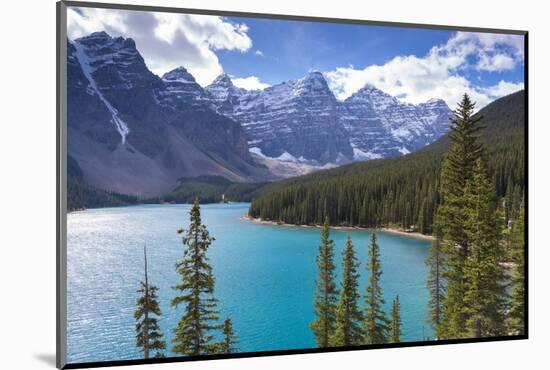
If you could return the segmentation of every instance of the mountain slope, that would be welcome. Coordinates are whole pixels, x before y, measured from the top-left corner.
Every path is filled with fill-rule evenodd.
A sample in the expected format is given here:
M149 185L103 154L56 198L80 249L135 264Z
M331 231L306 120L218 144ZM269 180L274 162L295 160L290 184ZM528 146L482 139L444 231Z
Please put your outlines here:
M403 103L371 85L367 85L344 101L341 107L341 116L345 126L349 133L351 142L355 150L356 159L368 159L388 157L413 152L435 141L447 132L452 113L444 101L436 99L417 105Z
M162 79L150 72L132 39L113 38L104 32L98 32L68 43L68 152L82 169L84 182L98 189L143 197L155 196L173 190L178 184L178 178L205 175L219 175L235 181L248 181L271 178L267 169L255 163L249 153L245 132L238 123L225 116L216 113L208 100L203 100L203 90L185 70L179 69L165 74Z
M241 123L248 135L250 148L254 148L264 156L286 160L300 160L304 162L332 163L349 162L352 157L352 151L347 135L338 118L338 103L321 73L313 71L300 80L287 82L269 87L264 90L248 92L236 89L232 84L228 76L222 76L214 81L207 89L214 97L213 101L219 111Z
M222 75L206 88L217 111L241 123L249 138L250 150L263 156L281 160L321 165L328 163L340 164L358 160L365 160L407 154L433 142L447 132L451 111L442 100L431 100L418 106L404 103L368 84L343 102L336 99L322 74L318 72L310 72L304 78L275 85L262 90L248 91L234 87L228 75Z
M422 232L431 233L433 212L437 199L437 182L441 160L449 142L446 136L420 151L401 157L378 160L348 165L270 184L260 189L249 210L250 216L296 224L320 224L326 213L332 225L380 226L393 224L408 228L413 225ZM525 164L524 151L524 92L520 91L491 103L478 113L483 117L482 124L487 127L482 133L481 141L486 145L486 156L490 170L493 175L498 195L508 197L507 207L516 207L523 193Z

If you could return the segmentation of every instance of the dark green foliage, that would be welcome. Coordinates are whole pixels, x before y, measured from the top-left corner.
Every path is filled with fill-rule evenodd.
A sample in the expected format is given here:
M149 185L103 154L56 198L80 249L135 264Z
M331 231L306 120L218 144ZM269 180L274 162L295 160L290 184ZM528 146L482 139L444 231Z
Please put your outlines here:
M442 157L451 142L448 135L433 144L417 152L401 157L357 163L311 174L266 185L256 191L249 213L253 217L296 224L321 224L327 214L332 225L352 225L368 227L386 226L411 227L428 234L432 233L433 217L436 206L439 202L438 189ZM478 125L486 126L479 141L486 147L488 170L495 183L497 195L502 197L509 193L516 201L507 203L508 212L512 213L519 205L524 184L524 91L494 101L478 113L484 118Z
M473 169L472 179L468 181L465 188L466 212L466 218L464 228L468 242L468 254L463 268L465 293L461 304L467 316L466 325L467 335L475 338L504 335L504 306L506 295L504 284L505 278L504 267L500 264L503 260L504 250L501 240L500 216L495 207L493 186L488 179L481 159L477 159Z
M429 268L429 272L427 282L427 287L430 294L429 305L428 322L434 330L437 339L440 335L440 328L442 317L443 305L445 294L445 286L443 277L446 266L443 253L440 232L439 234L436 229L434 232L436 238L432 243L426 263Z
M505 312L507 296L505 288L507 277L502 263L505 259L505 250L503 240L503 221L515 214L515 208L505 203L504 213L497 206L498 177L489 177L485 164L484 148L480 138L480 115L473 115L474 105L466 94L457 109L450 136L451 143L443 161L439 191L440 197L435 223L438 238L442 239L444 294L441 315L436 315L434 304L438 288L434 274L430 274L432 314L431 320L434 325L437 338L475 338L505 335ZM432 249L437 247L437 241Z
M67 157L67 211L73 211L81 209L120 206L135 204L138 202L137 197L109 192L97 189L87 184L84 179L82 171L76 160L70 156Z
M330 233L327 219L326 218L321 234L321 241L317 258L318 274L316 281L316 286L314 302L314 309L316 318L310 325L316 340L317 346L322 348L330 346L329 341L335 331L336 308L338 297L338 292L336 288L335 281L334 246L334 242L330 238Z
M224 320L223 329L224 340L221 344L221 353L226 354L236 353L239 350L237 346L238 342L235 333L234 333L232 321L230 317L229 317Z
M372 232L371 243L369 249L369 258L367 268L370 274L366 291L365 301L366 305L365 310L364 331L366 344L381 344L387 342L390 328L389 325L390 324L383 307L385 302L380 284L380 280L382 273L379 250L379 247L376 240L376 234Z
M400 314L400 307L399 296L396 296L392 303L391 319L390 336L390 343L397 343L401 342L402 330L402 324Z
M511 250L511 256L513 264L512 277L512 288L509 326L512 334L524 334L525 330L525 279L524 275L525 263L525 228L524 221L525 217L524 212L525 212L523 204L520 208L517 219L513 221L512 225L510 238Z
M473 180L473 170L476 162L482 155L482 147L479 141L479 133L482 128L479 124L481 119L479 115L474 116L474 103L465 95L458 105L449 136L451 143L447 152L445 153L441 170L441 178L439 190L441 204L437 207L436 226L441 233L443 249L447 267L444 272L444 277L446 285L446 293L443 306L442 320L438 330L438 335L443 338L459 338L468 336L466 324L467 318L463 300L467 290L464 270L466 261L469 255L469 244L470 238L465 228L468 216L467 209L468 202L465 193L467 184Z
M149 359L151 351L156 351L155 357L159 358L164 356L162 351L166 348L165 342L162 338L163 336L158 325L158 318L161 314L157 296L158 287L150 284L148 280L147 265L147 258L146 249L144 246L144 272L145 280L140 283L140 287L137 291L140 295L137 301L137 306L134 317L137 322L136 327L136 344L144 354L144 358Z
M340 295L336 311L336 326L334 334L330 340L331 346L343 346L358 345L363 343L363 336L362 327L363 315L359 307L359 301L360 297L358 285L359 274L358 269L360 265L356 257L352 239L348 236L345 248L343 252L343 268Z
M237 202L249 202L255 192L266 183L235 183L221 176L201 176L193 178L184 178L180 179L180 184L176 189L169 193L158 198L148 200L149 203L191 203L197 197L201 199L201 203L216 203L221 201L223 194L226 200Z
M171 300L171 305L177 307L184 303L184 312L174 332L175 336L172 341L176 344L172 347L173 352L188 355L201 355L214 353L219 350L219 344L213 343L214 338L212 331L222 329L217 323L219 311L216 309L217 299L213 298L215 280L207 255L208 250L214 238L210 236L206 226L202 224L199 202L196 198L190 211L190 224L188 229L177 231L184 234L182 241L185 248L182 260L176 262L176 270L181 278L181 283L173 288L180 294Z

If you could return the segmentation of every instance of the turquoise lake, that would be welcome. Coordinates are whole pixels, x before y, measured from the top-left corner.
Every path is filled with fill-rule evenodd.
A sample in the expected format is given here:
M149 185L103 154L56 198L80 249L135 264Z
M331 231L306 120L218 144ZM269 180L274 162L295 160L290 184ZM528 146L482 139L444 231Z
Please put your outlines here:
M160 324L169 348L172 331L181 316L182 308L171 307L169 303L176 293L171 288L179 281L173 265L182 255L184 249L176 229L188 226L189 205L146 205L129 207L94 209L69 214L67 255L68 273L67 293L68 339L68 363L136 359L142 356L135 346L135 322L133 316L139 281L143 279L143 244L147 245L150 282L159 287L159 299L162 312ZM247 212L249 203L205 205L201 206L203 222L216 240L208 252L216 279L215 295L220 301L221 317L231 315L242 352L312 348L315 344L309 325L313 318L313 300L316 272L315 260L321 231L315 228L293 227L260 224L241 219ZM399 295L402 311L404 341L416 341L432 335L426 321L428 294L426 287L427 268L425 264L429 246L428 241L379 232L378 236L383 270L382 285L388 310L394 296ZM330 235L336 244L336 262L340 272L341 254L347 235L351 234L361 265L361 294L365 293L367 274L365 267L370 231L333 230ZM176 355L167 350L166 356Z

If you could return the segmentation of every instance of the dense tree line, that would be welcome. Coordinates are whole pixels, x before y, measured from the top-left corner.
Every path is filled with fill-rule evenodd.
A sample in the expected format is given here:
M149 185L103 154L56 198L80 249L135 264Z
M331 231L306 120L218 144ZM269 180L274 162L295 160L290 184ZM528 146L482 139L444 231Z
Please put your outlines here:
M372 234L369 250L369 256L366 266L369 277L364 298L364 307L360 305L361 297L359 290L359 268L360 264L356 256L352 239L348 237L342 255L342 276L339 291L336 287L335 277L334 242L330 238L330 230L326 219L321 234L321 241L317 257L318 274L314 299L315 320L310 325L318 347L322 348L368 344L396 343L401 341L402 335L399 300L397 296L393 299L390 319L384 309L385 301L383 297L380 281L382 271L379 248L375 233Z
M219 203L224 195L225 200L239 202L249 202L257 190L266 184L264 183L239 183L233 182L221 176L200 176L193 178L182 178L178 187L169 193L157 198L148 199L146 203L192 203L195 198L201 199L201 203Z
M419 151L406 156L358 163L264 186L253 199L249 212L251 216L269 220L295 224L321 224L327 214L332 225L350 225L367 227L396 226L406 229L412 228L423 233L433 234L434 211L440 200L438 195L442 158L451 141L448 135L437 142ZM512 218L519 208L523 191L525 165L524 150L524 92L519 92L494 102L480 111L478 116L483 118L481 123L486 127L480 140L485 146L485 157L487 170L495 186L497 196L507 198L505 216Z
M480 133L484 128L479 115L473 115L474 103L465 94L458 106L449 137L450 144L443 160L438 193L440 199L436 209L434 226L436 239L433 243L427 262L430 267L428 286L430 293L430 320L437 339L474 338L500 336L512 333L521 333L523 326L523 269L521 259L524 253L522 239L523 227L521 199L518 208L506 209L506 201L502 202L504 194L497 196L498 178L490 177L485 164L489 158L485 155L485 146L480 139ZM514 297L510 300L506 287L509 280L504 263L511 258L515 266L512 280ZM518 214L518 218L508 220Z

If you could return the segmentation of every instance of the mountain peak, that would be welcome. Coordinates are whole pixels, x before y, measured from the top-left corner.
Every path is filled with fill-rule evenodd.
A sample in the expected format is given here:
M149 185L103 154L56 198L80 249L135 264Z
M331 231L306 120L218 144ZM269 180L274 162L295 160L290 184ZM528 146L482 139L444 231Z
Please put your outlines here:
M97 50L97 52L105 54L105 51L99 50L106 47L113 51L126 50L132 53L137 53L136 45L135 41L131 38L118 37L114 37L110 36L107 32L103 31L94 32L86 36L81 37L74 40L77 43L83 45L88 49L92 49Z
M321 72L317 71L310 71L306 76L296 81L295 88L294 86L295 93L303 94L307 94L311 92L322 93L323 95L332 93L325 78Z
M194 77L182 66L180 66L164 74L162 77L163 80L182 82L191 82L195 83L196 82Z
M373 94L373 93L377 94L381 94L385 95L390 96L390 95L381 90L372 84L370 83L366 83L361 89L356 92L359 93L364 93Z
M323 74L319 71L315 70L309 70L307 76L305 77L310 78L320 78L324 79L324 78Z
M233 86L232 80L231 79L228 74L224 73L222 73L213 81L211 85L218 85L229 86Z
M310 81L315 82L317 81L323 84L328 86L328 85L324 76L321 72L317 71L309 71L306 76L301 79L303 81Z
M96 41L108 41L112 40L112 38L107 32L103 31L97 31L99 32L94 32L88 35L75 39L75 41L79 42L79 43L83 42Z
M351 102L367 102L372 105L376 109L384 109L390 105L397 104L398 100L394 97L388 94L369 83L367 83L360 89L347 98L346 101Z
M446 103L443 99L436 98L432 98L427 101L423 103L421 103L421 105L432 106L437 106L448 107Z

